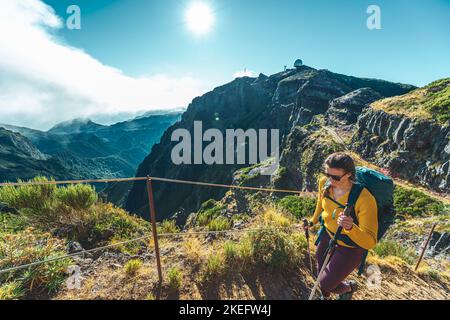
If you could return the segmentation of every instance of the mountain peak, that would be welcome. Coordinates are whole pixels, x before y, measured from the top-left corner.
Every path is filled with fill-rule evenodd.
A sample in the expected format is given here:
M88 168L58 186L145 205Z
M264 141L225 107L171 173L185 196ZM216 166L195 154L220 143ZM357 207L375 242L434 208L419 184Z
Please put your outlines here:
M47 132L57 134L80 133L91 133L97 131L105 126L98 124L87 118L78 118L63 122L57 124Z

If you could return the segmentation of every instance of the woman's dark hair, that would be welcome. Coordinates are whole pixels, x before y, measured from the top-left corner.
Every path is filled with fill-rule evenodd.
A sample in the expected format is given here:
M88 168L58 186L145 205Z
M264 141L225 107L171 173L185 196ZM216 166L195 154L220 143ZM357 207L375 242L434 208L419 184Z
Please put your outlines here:
M327 157L324 163L324 165L328 166L330 168L341 169L345 171L347 173L351 173L350 179L353 180L355 179L356 171L354 161L352 157L347 154L343 152L339 152L331 154Z

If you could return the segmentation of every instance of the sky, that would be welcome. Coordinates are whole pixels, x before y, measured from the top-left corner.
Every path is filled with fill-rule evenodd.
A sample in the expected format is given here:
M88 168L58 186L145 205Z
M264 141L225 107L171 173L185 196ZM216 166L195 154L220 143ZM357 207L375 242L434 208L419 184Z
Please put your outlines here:
M298 57L308 66L356 76L376 78L422 86L437 79L450 76L450 0L339 0L303 0L40 0L0 0L0 122L46 130L58 122L80 117L89 117L104 122L150 110L186 107L194 98L243 75L256 76L261 72L267 75L282 71L285 65L290 67ZM377 5L380 9L381 29L371 30L367 27L369 5ZM81 29L68 29L66 21L72 15L66 11L71 4L80 7ZM208 12L190 20L186 18L193 5L200 2ZM192 29L203 25L208 17L211 23L201 34Z

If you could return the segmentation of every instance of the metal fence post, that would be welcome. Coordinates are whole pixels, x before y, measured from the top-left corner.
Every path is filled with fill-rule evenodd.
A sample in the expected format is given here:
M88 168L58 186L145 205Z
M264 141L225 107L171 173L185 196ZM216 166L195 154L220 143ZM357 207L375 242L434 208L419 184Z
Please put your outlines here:
M153 193L152 182L151 178L147 175L147 190L149 203L150 219L151 220L153 237L155 249L155 255L157 263L158 274L159 278L159 282L162 283L163 280L162 273L159 248L157 231L156 222L156 218L154 202Z
M434 231L437 224L438 223L434 223L431 229L427 239L424 245L421 253L416 265L414 269L414 271L418 271L417 270L427 248L432 235Z

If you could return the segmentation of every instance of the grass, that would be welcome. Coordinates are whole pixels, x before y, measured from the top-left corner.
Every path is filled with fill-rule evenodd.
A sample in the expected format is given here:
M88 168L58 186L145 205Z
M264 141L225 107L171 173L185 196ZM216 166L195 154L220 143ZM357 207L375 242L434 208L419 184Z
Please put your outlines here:
M218 253L214 253L210 255L209 255L201 271L199 280L202 282L210 281L218 278L224 275L226 268L225 261L223 255L222 255Z
M180 232L180 228L176 225L176 221L174 220L164 220L158 227L158 233L178 233Z
M255 229L263 229L248 233L241 238L237 242L229 240L223 243L219 252L210 257L212 266L223 265L227 272L244 271L248 271L253 269L259 265L263 265L278 271L290 269L298 264L306 249L306 240L302 233L298 232L292 232L286 229L292 225L292 217L278 211L272 207L268 207L262 213L255 222ZM216 271L216 275L224 274L223 268L209 268Z
M152 300L150 301L156 300L156 298L154 294L152 293L148 293L145 298L145 300Z
M222 249L222 253L224 258L225 266L229 271L243 271L251 268L254 263L253 256L253 245L249 237L241 239L238 243L230 240L224 243Z
M190 237L183 242L184 252L186 259L191 262L195 264L200 264L201 260L201 256L202 250L201 244L198 238L194 237Z
M241 269L245 269L253 263L253 243L252 243L250 238L247 237L240 241L237 247L237 253L238 251L237 260L240 264Z
M283 210L291 214L298 219L301 219L305 217L309 216L314 212L316 203L316 198L307 197L291 196L287 196L277 201L277 205Z
M0 214L0 234L12 233L16 233L22 231L27 228L27 223L24 217L20 215L13 214L7 213L4 213Z
M35 209L43 209L47 207L55 192L57 188L55 185L46 185L34 186L29 185L25 186L17 187L12 186L0 187L0 202L6 203L9 206L18 209L30 208ZM49 180L43 177L37 177L29 181L32 182L48 182ZM23 182L20 179L19 182Z
M231 228L231 224L230 220L224 217L217 217L208 222L208 226L207 224L208 231L219 231L228 230Z
M98 200L98 196L93 187L90 185L77 184L79 185L70 185L66 187L55 189L55 195L56 199L63 203L67 206L75 210L80 211L86 210L93 206Z
M396 185L394 192L394 206L397 214L402 215L416 217L430 216L441 215L450 212L449 206L438 200L429 196L422 192L415 189L406 188Z
M19 299L24 296L25 293L22 287L22 284L18 281L14 281L3 284L0 288L0 300L15 300Z
M239 252L238 247L235 242L231 241L227 241L223 246L223 250L225 259L227 261L235 261L239 256Z
M225 207L225 206L220 204L216 201L212 199L209 200L203 203L197 215L195 224L198 226L207 226L211 220L212 220L217 217L221 214Z
M374 247L373 251L377 256L381 258L392 257L397 257L406 262L407 264L412 265L415 261L417 257L413 249L404 247L397 242L392 240L382 240Z
M14 234L4 234L0 236L0 269L4 269L61 256L66 254L64 241L53 237L48 233L43 233L28 227L27 229L22 232ZM63 282L66 276L66 270L71 263L71 259L63 259L24 269L0 275L0 282L2 285L2 294L7 294L4 292L15 292L17 299L30 292L49 294L56 292ZM15 286L13 291L11 286ZM17 293L22 293L19 297Z
M285 211L291 214L298 219L301 219L310 215L313 213L316 205L316 199L309 197L287 196L277 201L277 204L280 209Z
M28 226L44 231L49 231L61 238L78 241L85 247L91 247L101 243L106 243L111 240L118 241L141 235L150 228L148 223L131 216L126 212L108 203L99 202L97 194L92 186L79 184L62 187L57 187L53 185L10 187L0 188L0 201L18 210L20 215L12 217L11 215L2 217L2 230L10 232L17 232ZM31 181L49 181L43 178L37 178Z
M170 288L174 290L178 290L181 288L182 282L182 274L181 270L177 267L172 267L167 271L168 283Z
M127 276L135 276L141 268L142 268L143 264L142 260L138 259L130 259L124 266L124 270Z
M150 228L148 223L108 203L100 202L94 188L89 185L72 185L58 187L54 185L29 185L17 187L0 187L0 201L17 210L17 214L0 214L0 269L12 267L32 262L60 256L67 254L67 240L74 240L81 243L83 247L87 249L101 245L115 243L144 235ZM66 278L66 269L71 264L71 259L63 259L0 276L1 295L16 298L24 297L32 295L51 295L57 291ZM135 254L145 243L136 242L123 245L118 249ZM49 181L44 178L39 177L31 180L41 182Z
M262 215L258 217L258 219L257 223L260 223L262 227L284 228L288 228L291 227L294 221L290 215L287 215L282 212L281 212L274 207L269 206L263 211Z
M376 109L380 109L390 113L401 114L411 117L417 117L436 121L442 125L448 125L450 122L450 78L443 78L445 79L438 80L422 88L417 89L404 95L384 99L377 101L372 104L372 107Z
M432 267L426 264L426 261L422 261L422 265L418 268L417 273L424 278L428 280L430 278L435 281L447 283L447 285L450 281L450 270L447 266L443 271L439 271Z
M257 163L257 164L247 167L244 168L240 170L235 174L238 175L239 185L242 186L251 185L252 181L256 180L257 179L262 175L259 171L254 173L250 175L250 173L252 170L260 167L263 166L263 163Z
M270 230L268 231L263 231L250 234L250 241L252 244L253 257L255 262L264 264L274 269L287 269L297 265L300 260L306 242L302 238L297 236L295 237L279 230Z
M195 225L201 227L206 227L208 231L218 231L227 230L231 228L233 221L221 215L225 209L225 205L221 204L214 200L211 199L203 203L198 213L195 221Z
M231 261L230 265L233 265L233 257L235 262L242 266L261 264L274 268L281 269L287 269L296 265L299 261L306 248L306 240L301 233L289 231L287 228L291 227L294 219L273 207L269 206L262 213L255 222L255 229L265 229L246 234L234 248L230 243L225 243L224 250L224 256L227 257L227 261Z

